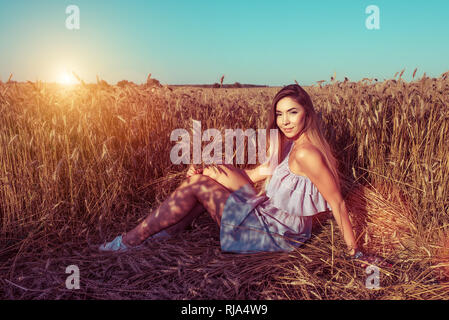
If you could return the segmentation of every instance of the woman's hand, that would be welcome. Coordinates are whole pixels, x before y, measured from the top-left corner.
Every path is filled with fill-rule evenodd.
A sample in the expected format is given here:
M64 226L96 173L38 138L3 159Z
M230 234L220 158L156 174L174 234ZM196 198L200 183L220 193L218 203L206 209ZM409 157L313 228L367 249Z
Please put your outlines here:
M186 176L187 178L196 174L200 174L204 171L203 170L202 168L195 168L194 165L190 165L190 166L186 174Z
M354 254L350 256L352 260L356 262L360 267L365 268L370 265L375 265L379 267L392 267L392 264L388 261L377 256L370 254L363 253L363 252L357 249Z

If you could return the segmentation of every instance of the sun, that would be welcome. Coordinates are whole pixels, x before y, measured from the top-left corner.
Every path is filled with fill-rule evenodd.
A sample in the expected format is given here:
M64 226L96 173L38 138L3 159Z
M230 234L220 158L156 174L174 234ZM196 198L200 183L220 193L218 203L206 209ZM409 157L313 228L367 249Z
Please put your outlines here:
M72 85L76 83L76 80L74 76L67 72L64 72L60 74L58 82L61 84L66 85Z

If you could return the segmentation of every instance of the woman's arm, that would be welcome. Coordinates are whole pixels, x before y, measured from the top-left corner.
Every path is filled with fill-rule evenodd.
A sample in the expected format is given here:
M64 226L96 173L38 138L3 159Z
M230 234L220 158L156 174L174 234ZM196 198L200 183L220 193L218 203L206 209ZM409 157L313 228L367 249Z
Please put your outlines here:
M338 188L333 176L324 161L320 152L314 147L306 147L308 148L303 148L295 154L295 160L300 164L301 168L318 189L328 203L331 207L333 215L336 220L348 248L349 254L352 255L356 252L357 246L354 234L345 203Z
M251 180L253 184L257 182L261 181L268 177L272 175L272 170L270 169L270 165L269 163L267 164L263 164L256 167L252 169L244 169L244 171L249 179Z
M254 183L261 181L272 175L275 168L278 164L276 160L277 159L272 159L271 154L276 153L275 149L275 145L272 145L269 149L268 154L269 152L269 154L266 161L260 165L252 169L244 169L244 171L250 180Z
M348 212L344 201L342 200L338 203L329 203L331 206L333 215L342 233L348 248L348 254L353 256L358 248L356 242L351 222L350 223Z

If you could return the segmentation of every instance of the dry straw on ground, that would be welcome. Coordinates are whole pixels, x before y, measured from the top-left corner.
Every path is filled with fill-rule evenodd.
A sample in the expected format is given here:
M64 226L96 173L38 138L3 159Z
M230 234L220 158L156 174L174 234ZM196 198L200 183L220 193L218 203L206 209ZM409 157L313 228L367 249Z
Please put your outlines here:
M222 89L152 87L147 85L124 84L117 86L101 83L94 85L82 84L72 88L38 82L16 83L9 81L0 85L0 298L7 299L294 299L449 299L449 256L448 252L449 218L449 148L445 141L449 131L449 80L446 72L439 79L422 78L408 84L400 78L381 82L368 79L355 83L348 80L308 87L316 108L321 113L324 130L340 162L340 169L344 177L343 191L360 244L367 250L391 261L392 267L381 267L381 289L371 290L365 287L366 271L345 258L345 245L332 218L325 215L316 219L312 239L293 253L268 253L241 255L221 253L219 249L218 228L206 214L200 217L192 228L171 239L154 241L133 252L120 254L100 254L95 250L98 244L135 225L150 209L164 200L183 179L187 167L170 164L170 132L176 128L192 128L192 119L201 121L203 131L209 128L263 128L266 124L266 111L278 88ZM81 274L81 290L67 290L65 267L73 264L79 266Z

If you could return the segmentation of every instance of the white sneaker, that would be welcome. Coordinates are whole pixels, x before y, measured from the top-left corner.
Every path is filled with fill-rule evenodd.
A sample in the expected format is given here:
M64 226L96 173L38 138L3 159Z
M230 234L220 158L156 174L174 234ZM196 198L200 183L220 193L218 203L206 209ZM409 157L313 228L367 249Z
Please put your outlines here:
M114 240L105 244L99 246L99 250L102 251L116 251L123 252L133 248L138 248L142 246L142 245L135 246L131 247L128 246L123 243L122 235L118 235ZM169 233L164 230L161 231L153 235L148 237L144 242L146 242L153 239L160 239L172 237Z
M122 239L122 235L119 235L113 240L112 241L102 245L100 245L99 250L102 251L126 251L130 248L124 244Z

